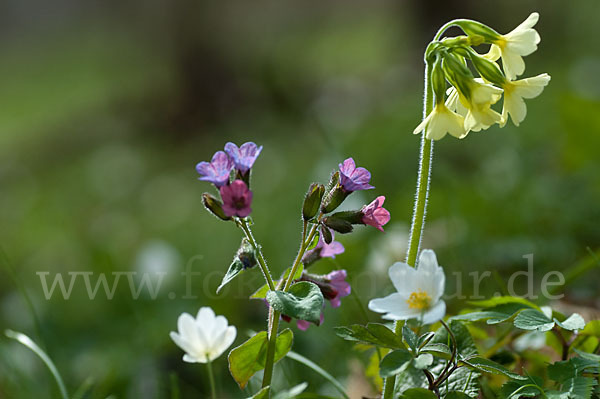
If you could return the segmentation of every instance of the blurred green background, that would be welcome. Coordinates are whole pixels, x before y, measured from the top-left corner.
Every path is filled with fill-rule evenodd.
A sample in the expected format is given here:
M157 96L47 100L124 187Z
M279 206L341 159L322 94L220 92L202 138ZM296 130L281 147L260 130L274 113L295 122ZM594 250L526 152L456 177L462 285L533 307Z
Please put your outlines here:
M367 357L333 335L332 326L379 320L377 314L361 312L358 304L392 290L385 271L393 261L403 260L415 186L419 138L410 134L421 118L423 50L439 26L456 17L474 18L506 34L535 10L541 13L539 51L526 58L526 77L548 72L553 79L540 98L528 101L528 117L520 127L491 128L460 141L448 137L436 144L432 185L424 245L435 249L448 275L447 290L451 295L462 280L463 293L470 294L471 271L498 271L498 276L481 285L486 296L501 290L501 280L526 267L525 254L534 253L536 282L549 270L566 271L600 245L600 44L600 4L597 0L423 1L197 1L177 0L74 1L4 0L0 5L0 243L9 260L0 271L0 330L15 329L29 334L46 349L63 374L71 393L89 383L88 398L168 398L177 386L182 398L208 397L204 367L181 362L182 353L168 337L180 313L208 305L239 328L236 345L244 341L249 330L265 329L266 306L244 299L263 283L257 270L250 271L217 296L214 292L242 237L233 225L216 220L202 208L200 195L211 187L197 180L195 163L208 159L227 142L254 141L265 147L253 171L255 233L276 274L292 262L300 235L299 211L303 194L312 181L324 181L341 160L349 156L370 170L377 190L354 194L350 205L359 206L382 194L393 217L384 235L369 227L339 238L347 252L314 268L326 272L337 266L348 269L355 295L344 299L339 311L326 307L324 325L295 333L295 348L349 385L354 398L369 394L369 385L360 378ZM64 273L78 271L108 273L124 271L167 272L156 300L145 294L134 300L124 279L110 301L102 291L91 301L80 279L67 301L57 294L46 301L37 272ZM55 385L42 363L23 347L0 337L0 398L59 397ZM276 371L276 387L308 381L311 391L335 394L320 376L286 359ZM567 287L567 300L578 306L599 307L597 269ZM229 375L225 355L215 363L223 398L244 398ZM186 283L180 274L189 263L200 275L192 278L194 299L185 299ZM465 302L449 300L449 312L458 312ZM450 275L462 271L461 280Z

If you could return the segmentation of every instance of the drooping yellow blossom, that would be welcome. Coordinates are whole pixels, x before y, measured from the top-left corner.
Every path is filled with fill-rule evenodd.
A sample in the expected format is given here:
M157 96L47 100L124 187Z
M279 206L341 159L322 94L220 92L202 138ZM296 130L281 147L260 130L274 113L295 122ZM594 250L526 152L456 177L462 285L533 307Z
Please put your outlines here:
M527 110L526 105L523 99L529 99L534 98L541 94L544 88L552 78L546 73L545 73L534 77L512 81L507 81L504 86L504 101L502 115L502 120L500 124L502 127L507 123L509 114L515 126L518 126L525 118Z
M464 126L464 117L452 111L442 102L441 103L436 104L432 112L414 129L413 133L418 134L424 131L425 137L431 140L438 140L444 137L448 133L455 137L460 138L464 137L465 133Z
M539 14L535 11L522 23L509 33L505 35L500 35L500 37L494 41L486 58L495 61L502 56L504 73L509 80L513 80L525 71L525 64L522 57L533 53L536 49L541 39L537 31L533 28L539 19Z
M469 89L468 93L457 92L453 87L446 103L450 109L464 115L464 131L463 138L470 131L478 131L489 128L492 125L500 122L502 118L499 113L491 109L491 105L495 104L502 96L502 90L490 84L482 83L481 79L474 79L468 82Z

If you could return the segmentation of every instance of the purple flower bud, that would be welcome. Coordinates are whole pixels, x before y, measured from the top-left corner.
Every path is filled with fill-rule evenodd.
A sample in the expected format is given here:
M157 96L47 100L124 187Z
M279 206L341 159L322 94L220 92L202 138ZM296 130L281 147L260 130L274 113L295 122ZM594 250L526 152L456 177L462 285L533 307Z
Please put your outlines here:
M251 212L251 205L253 193L248 189L247 184L240 180L235 180L231 184L220 188L220 192L223 202L223 211L227 217L237 216L242 218L248 216Z
M347 192L351 192L361 190L373 189L374 187L369 184L371 176L370 172L366 169L362 167L357 168L353 159L354 158L348 158L341 164L339 164L340 176L340 184Z
M257 147L256 143L250 142L244 143L238 148L236 144L229 142L225 146L225 151L233 161L235 165L235 168L243 174L246 174L252 167L257 158L262 150L263 146Z
M363 223L374 227L383 232L385 230L381 227L388 223L390 219L390 215L389 211L382 207L385 200L385 196L379 196L373 201L369 204L364 206L361 210L362 214L362 219Z
M213 183L216 187L221 187L228 183L231 171L234 165L233 161L224 151L218 151L213 156L211 162L200 162L196 167L197 172L202 176L199 180L207 181Z

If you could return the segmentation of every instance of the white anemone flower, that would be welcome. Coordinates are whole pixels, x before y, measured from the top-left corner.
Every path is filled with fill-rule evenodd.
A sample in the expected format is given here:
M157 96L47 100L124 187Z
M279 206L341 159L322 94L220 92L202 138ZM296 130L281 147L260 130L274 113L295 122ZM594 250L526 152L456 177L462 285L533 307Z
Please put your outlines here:
M541 94L544 88L551 79L550 75L546 73L534 77L513 81L507 81L504 86L504 102L502 116L501 127L507 123L509 114L515 126L518 126L525 118L527 111L526 105L523 99L529 99L534 98Z
M418 134L423 131L424 131L426 138L432 140L438 140L444 137L448 133L455 137L460 138L464 137L465 133L464 126L464 117L448 109L444 102L441 102L436 105L431 113L414 129L413 133Z
M525 71L525 64L522 57L530 54L537 50L537 46L541 40L537 31L533 28L539 19L539 14L534 12L522 23L509 33L505 35L501 35L492 45L489 53L485 56L494 61L502 57L504 73L509 80L513 80Z
M430 250L422 250L417 267L413 268L406 263L398 262L389 267L389 276L397 291L383 298L377 298L370 301L368 306L370 310L380 313L385 313L382 317L389 320L399 320L418 319L424 324L432 324L443 318L446 311L446 303L441 299L445 286L445 276L443 268L439 266L434 251Z
M217 358L228 348L229 348L235 339L237 332L236 327L228 325L227 319L223 316L216 316L213 310L209 307L201 307L196 318L187 313L182 313L178 319L178 332L171 332L170 337L177 345L187 353L183 357L184 361L190 363L204 363L211 362Z

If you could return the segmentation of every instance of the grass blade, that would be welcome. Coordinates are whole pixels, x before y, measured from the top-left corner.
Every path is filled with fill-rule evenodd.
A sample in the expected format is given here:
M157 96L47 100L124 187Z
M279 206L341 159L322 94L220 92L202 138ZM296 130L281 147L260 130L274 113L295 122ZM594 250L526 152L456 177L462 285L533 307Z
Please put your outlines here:
M330 374L315 363L309 359L293 351L289 351L286 356L310 368L330 382L343 396L345 399L349 399L342 385Z
M63 399L69 399L65 385L56 367L52 361L44 351L30 338L26 335L22 333L10 330L6 330L5 333L6 336L17 341L27 347L40 357L40 358L46 365L54 377L56 381Z

